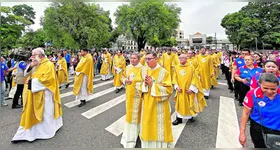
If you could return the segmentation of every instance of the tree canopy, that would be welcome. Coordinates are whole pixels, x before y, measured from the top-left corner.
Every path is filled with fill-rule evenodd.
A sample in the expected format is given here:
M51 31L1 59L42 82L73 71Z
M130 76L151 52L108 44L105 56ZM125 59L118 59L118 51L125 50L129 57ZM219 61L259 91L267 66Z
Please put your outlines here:
M51 40L57 48L65 47L71 49L80 49L84 47L92 48L91 47L97 48L109 47L111 43L110 43L112 27L111 24L111 20L109 17L109 11L104 11L100 6L93 3L91 4L83 2L53 2L45 11L44 18L41 19L41 23L46 34L47 38Z
M27 27L33 24L34 24L35 14L33 7L24 4L22 5L15 5L12 7L5 6L1 6L1 33L0 37L1 43L1 49L5 49L7 50L16 47L19 40L26 28Z
M125 4L121 6L120 5L114 15L116 16L116 23L120 32L128 37L130 37L137 42L139 52L143 48L147 42L152 45L160 45L164 44L160 41L168 41L166 40L172 41L171 37L176 35L176 29L178 28L180 21L179 16L181 12L181 9L175 5L169 5L165 3L161 2L130 2L129 4Z
M254 47L256 38L259 46L265 44L269 48L280 48L280 3L278 2L250 2L239 11L231 14L226 15L222 20L221 25L226 29L226 33L230 41L238 46L245 47Z

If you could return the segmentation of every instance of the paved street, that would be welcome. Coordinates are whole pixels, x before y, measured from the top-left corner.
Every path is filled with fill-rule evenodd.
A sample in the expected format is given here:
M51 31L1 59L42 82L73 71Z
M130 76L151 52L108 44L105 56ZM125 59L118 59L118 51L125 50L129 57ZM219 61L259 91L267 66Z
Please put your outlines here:
M122 148L120 142L125 120L125 90L123 90L116 95L113 86L113 80L107 81L100 81L100 76L96 75L94 82L94 93L86 105L80 108L78 106L79 102L73 101L76 99L72 93L73 81L67 90L64 85L61 89L61 100L63 104L63 127L59 130L54 138L47 140L37 140L33 142L21 142L13 145L10 141L14 135L19 125L20 116L22 109L11 109L12 100L6 100L9 106L0 109L1 119L0 123L1 129L1 134L0 147L5 148L88 148L92 147L97 148ZM223 76L220 76L218 81L220 85L211 90L210 97L207 101L208 106L204 110L196 119L196 122L190 124L189 122L173 127L173 133L174 141L172 145L176 148L237 148L242 146L238 143L239 128L238 121L241 115L243 107L238 106L231 93L227 90L227 86ZM249 134L248 125L247 130L248 143L246 147L253 148L253 146ZM173 95L171 99L172 113L174 119L174 106ZM140 140L137 146L140 147ZM73 80L73 76L69 79Z

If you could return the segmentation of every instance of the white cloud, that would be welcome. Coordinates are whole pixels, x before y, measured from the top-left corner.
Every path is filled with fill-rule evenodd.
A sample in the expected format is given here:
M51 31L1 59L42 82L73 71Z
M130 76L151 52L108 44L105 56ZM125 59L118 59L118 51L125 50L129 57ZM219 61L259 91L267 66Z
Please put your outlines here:
M217 33L217 38L226 38L225 32L223 28L222 28L220 24L222 19L226 14L235 12L239 10L248 3L246 2L219 2L211 0L212 1L205 1L199 0L201 1L195 0L197 1L179 2L170 2L168 3L176 4L182 9L180 18L182 22L180 25L180 29L184 30L185 36L188 38L190 34L195 34L193 33L200 32L206 34L209 36L214 36L215 33ZM34 9L36 13L35 25L30 26L35 30L40 28L40 17L44 15L44 10L49 6L50 2L2 2L2 6L11 6L19 4L24 4L31 5ZM113 15L116 10L118 6L120 6L127 2L97 2L103 9L110 12L110 16L113 22L113 26L115 27L115 18Z

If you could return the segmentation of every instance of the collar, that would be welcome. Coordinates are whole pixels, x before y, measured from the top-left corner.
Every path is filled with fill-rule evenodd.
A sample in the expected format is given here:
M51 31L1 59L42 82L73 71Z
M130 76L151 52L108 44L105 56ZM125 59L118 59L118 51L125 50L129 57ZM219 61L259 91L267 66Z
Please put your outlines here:
M253 68L260 68L258 66L254 65L253 64ZM246 65L242 66L246 69L249 69Z
M259 98L263 98L264 96L264 95L260 87L259 87L255 89L254 92L255 97ZM277 94L280 94L280 90L278 87L278 91Z
M157 63L156 67L154 68L152 68L148 67L152 70L155 70L161 66Z
M139 63L135 66L134 66L130 64L132 67L137 68L144 66L140 63Z
M46 58L44 58L40 61L40 65L48 61L49 61L49 59L45 57Z

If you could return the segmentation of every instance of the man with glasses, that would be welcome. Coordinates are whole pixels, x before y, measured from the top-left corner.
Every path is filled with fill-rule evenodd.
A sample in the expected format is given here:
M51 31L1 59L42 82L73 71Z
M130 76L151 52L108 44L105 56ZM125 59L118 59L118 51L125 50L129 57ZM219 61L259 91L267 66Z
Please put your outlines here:
M169 148L170 144L173 140L171 122L170 107L169 100L173 91L170 73L162 67L157 63L157 54L153 52L149 52L151 53L147 53L145 59L148 66L147 72L144 80L144 84L135 87L143 93L143 97L141 125L140 135L142 148Z
M198 113L202 112L203 108L207 105L205 99L204 100L204 95L201 83L193 65L187 63L187 55L183 54L182 53L179 57L180 65L179 65L174 68L173 81L173 82L176 92L174 99L176 103L175 105L176 115L176 120L172 122L173 125L177 125L183 122L183 118L184 119L190 120L190 122L194 122L194 121L193 117L197 117Z

